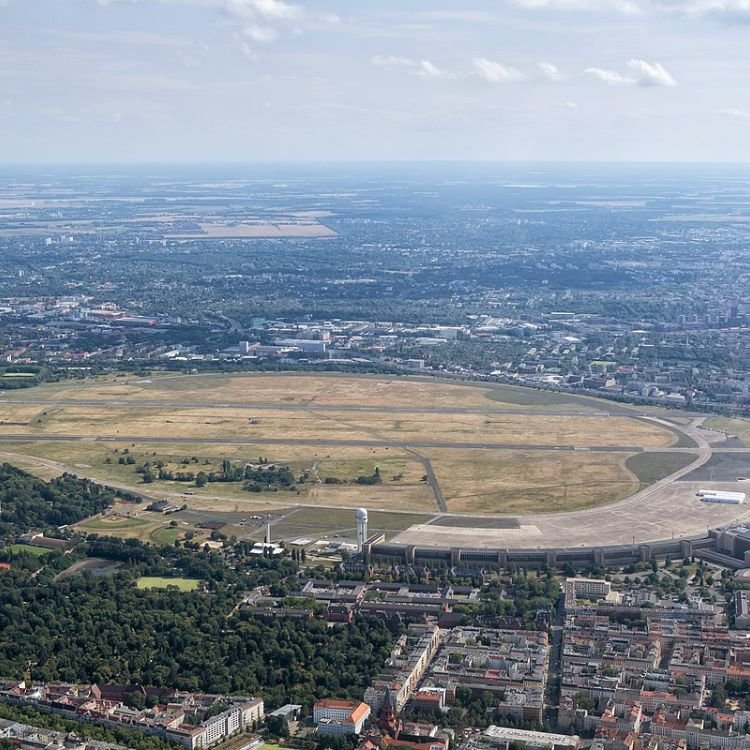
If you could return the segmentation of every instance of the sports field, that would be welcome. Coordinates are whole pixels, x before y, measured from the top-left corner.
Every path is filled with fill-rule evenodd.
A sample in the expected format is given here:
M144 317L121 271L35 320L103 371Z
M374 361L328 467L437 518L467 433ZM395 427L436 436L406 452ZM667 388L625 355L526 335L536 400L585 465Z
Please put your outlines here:
M589 398L507 386L455 382L424 378L329 375L264 374L256 375L155 375L146 379L120 376L43 385L26 391L9 393L0 405L0 453L46 475L65 470L158 497L168 497L199 510L250 512L292 507L325 510L363 506L383 512L497 514L577 510L616 501L638 490L643 482L627 461L636 454L674 448L682 440L680 430L644 417L631 408ZM264 486L252 493L243 481L213 482L178 481L169 476L219 473L225 461L239 467L285 466L295 477L293 486ZM134 536L165 544L182 538L185 528L165 529L165 519L149 519L139 512L136 517L92 519L84 524L88 531ZM153 481L144 482L143 466L148 466Z
M177 587L180 591L187 592L197 590L200 586L201 582L196 579L156 577L141 577L135 582L138 589L165 589L171 587Z

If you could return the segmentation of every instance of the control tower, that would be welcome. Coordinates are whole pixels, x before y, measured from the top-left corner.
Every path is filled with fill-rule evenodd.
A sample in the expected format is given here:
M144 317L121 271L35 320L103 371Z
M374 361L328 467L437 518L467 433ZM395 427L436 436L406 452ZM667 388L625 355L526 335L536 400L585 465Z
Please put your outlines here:
M362 552L366 541L368 537L368 531L367 527L368 523L368 511L364 508L358 508L356 512L357 530L357 546L358 552Z

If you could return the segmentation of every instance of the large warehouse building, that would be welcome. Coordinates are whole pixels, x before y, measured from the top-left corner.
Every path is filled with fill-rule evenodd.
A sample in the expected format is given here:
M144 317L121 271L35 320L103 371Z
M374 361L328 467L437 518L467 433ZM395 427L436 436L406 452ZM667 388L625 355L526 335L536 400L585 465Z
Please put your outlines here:
M746 493L700 489L697 494L705 502L711 503L730 504L736 505L743 504L746 498Z

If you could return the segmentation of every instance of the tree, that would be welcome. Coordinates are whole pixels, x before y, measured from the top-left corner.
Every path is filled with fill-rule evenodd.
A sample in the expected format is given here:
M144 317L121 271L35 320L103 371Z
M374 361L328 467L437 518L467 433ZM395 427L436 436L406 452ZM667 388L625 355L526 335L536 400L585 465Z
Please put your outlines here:
M724 708L728 699L728 695L726 690L722 684L718 684L712 689L711 700L711 706L717 708Z

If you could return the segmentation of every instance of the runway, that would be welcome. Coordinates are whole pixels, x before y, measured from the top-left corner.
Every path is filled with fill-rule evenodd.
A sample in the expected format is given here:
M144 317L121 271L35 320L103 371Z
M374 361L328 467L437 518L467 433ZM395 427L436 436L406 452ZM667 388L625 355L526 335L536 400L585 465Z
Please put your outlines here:
M394 441L382 439L369 439L283 438L260 438L256 439L240 438L174 437L162 437L127 435L78 435L19 433L0 435L0 442L123 442L141 444L214 444L237 445L285 445L346 447L397 448L402 449L425 448L549 451L580 451L634 453L648 451L680 450L689 453L695 449L680 449L646 448L638 446L583 446L540 444L434 441Z
M622 416L636 418L648 416L632 412L581 409L575 410L557 410L553 407L519 408L488 407L484 408L463 407L375 406L317 404L309 401L296 403L281 402L277 403L244 401L232 402L178 401L127 399L60 399L48 398L8 397L0 399L0 404L81 407L129 409L210 409L231 410L337 412L372 414L389 414L504 415L608 418Z

